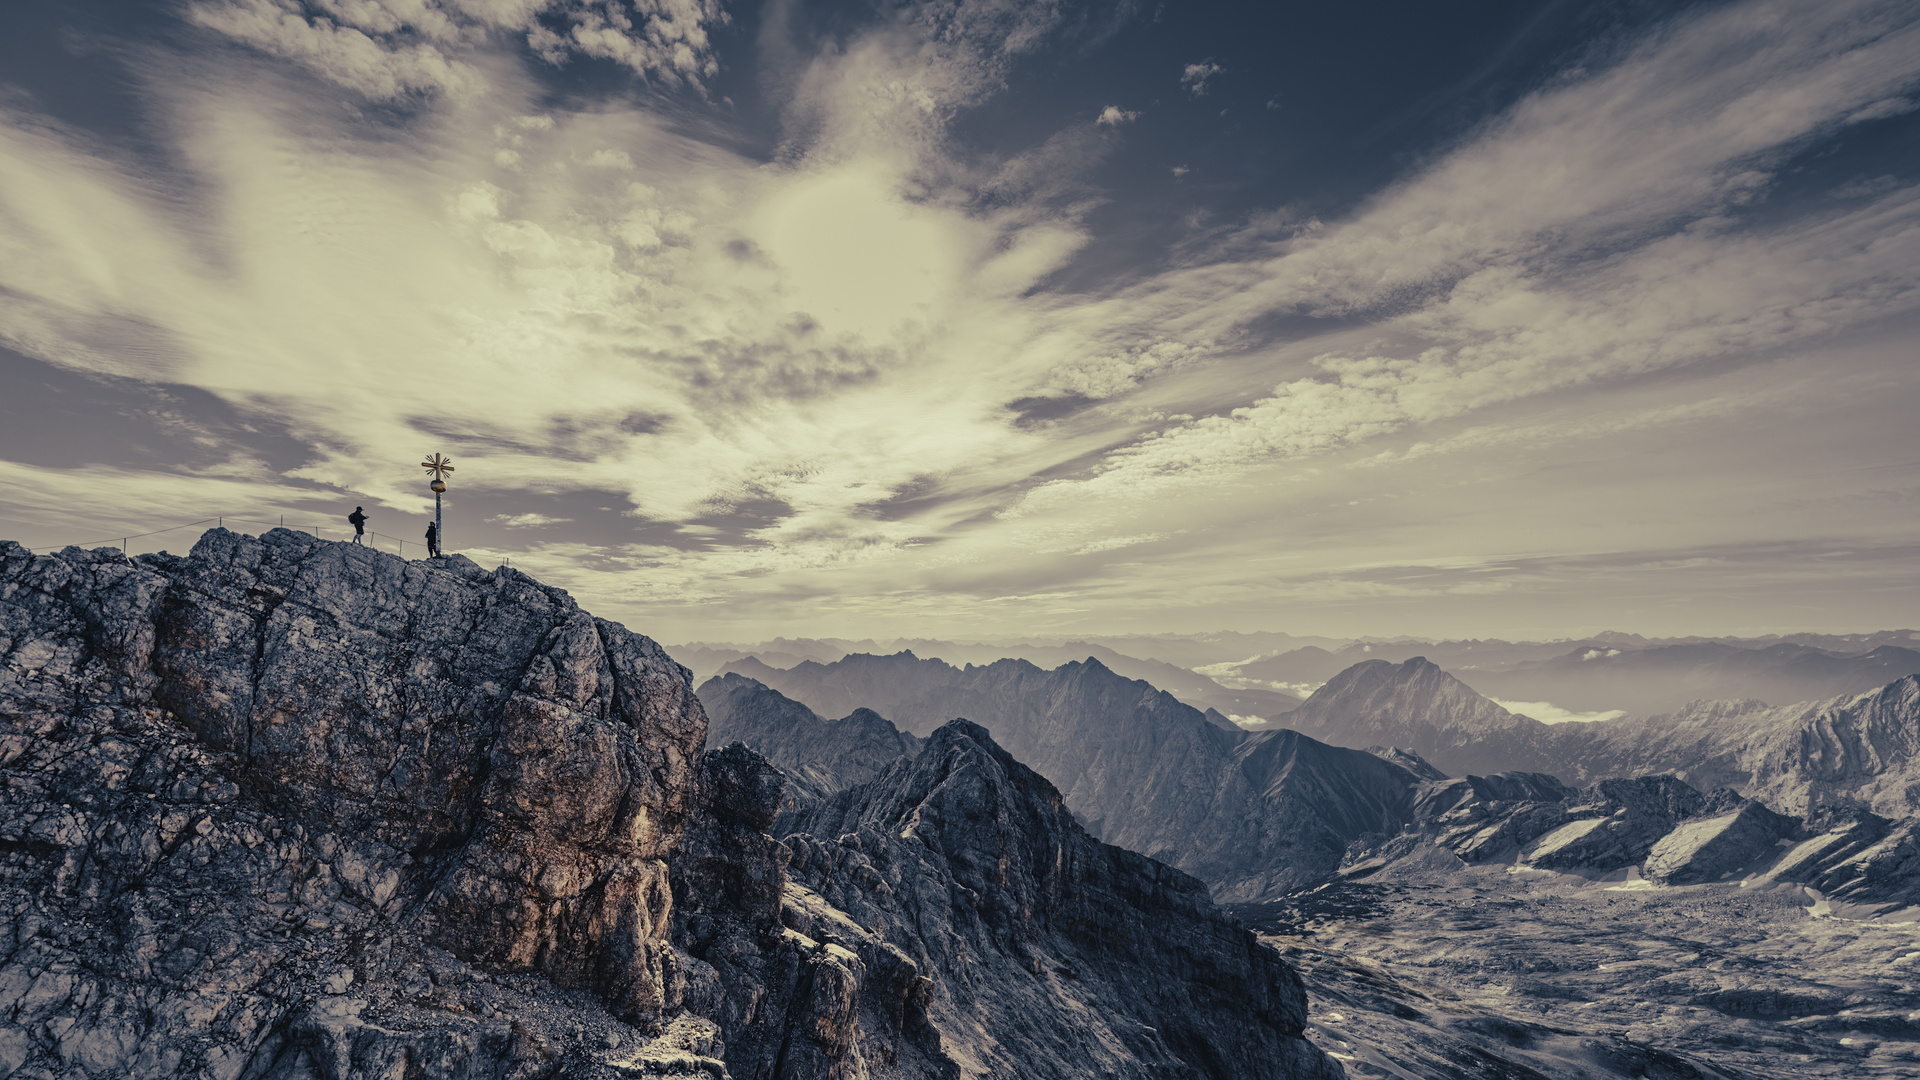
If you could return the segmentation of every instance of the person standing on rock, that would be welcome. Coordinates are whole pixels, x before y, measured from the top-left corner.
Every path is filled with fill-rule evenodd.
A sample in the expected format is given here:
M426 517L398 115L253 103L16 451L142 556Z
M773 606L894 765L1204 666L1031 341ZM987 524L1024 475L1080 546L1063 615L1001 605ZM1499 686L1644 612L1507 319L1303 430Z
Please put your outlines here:
M438 530L437 523L429 522L425 532L425 536L430 558L438 557L440 555Z
M346 518L354 526L354 536L352 542L356 544L363 543L364 527L368 518L364 511L363 507L356 506L355 511Z

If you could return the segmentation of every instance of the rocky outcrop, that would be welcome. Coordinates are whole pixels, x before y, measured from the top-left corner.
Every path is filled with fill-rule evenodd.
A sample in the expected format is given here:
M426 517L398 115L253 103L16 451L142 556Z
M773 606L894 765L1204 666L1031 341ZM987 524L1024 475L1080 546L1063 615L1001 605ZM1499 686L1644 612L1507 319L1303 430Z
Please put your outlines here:
M807 812L786 840L793 853L786 920L795 933L863 963L897 949L896 969L938 973L930 984L903 993L907 1029L921 1003L952 1044L969 1048L960 1062L968 1073L1036 1078L1337 1076L1340 1072L1302 1038L1306 1004L1297 978L1276 954L1214 908L1202 883L1168 866L1095 840L1074 820L1057 788L1007 754L979 725L957 720L934 732L919 755Z
M1789 882L1813 886L1829 898L1870 914L1920 906L1920 821L1895 822L1855 807L1823 807L1803 817L1785 815L1727 788L1705 794L1670 775L1607 780L1576 791L1541 773L1467 777L1419 785L1408 826L1395 835L1368 837L1349 846L1338 872L1344 880L1444 873L1472 864L1509 864L1603 880L1630 872L1652 883L1674 886L1726 881Z
M926 1013L931 982L899 948L876 941L854 941L851 950L830 934L805 935L789 928L792 885L787 877L791 849L766 834L781 810L787 775L746 747L737 743L702 755L697 776L696 807L673 863L675 941L681 945L686 1008L718 1023L734 1080L886 1076L956 1078L962 1074Z
M279 529L258 541L215 529L186 558L69 551L36 559L15 545L0 546L0 766L6 774L0 891L13 933L0 974L1 1057L60 1075L299 1076L405 1059L440 1075L544 1075L560 1060L600 1060L612 1043L633 1046L661 1027L673 1007L665 857L679 836L705 720L681 670L651 641L583 613L566 595L509 570L487 572L458 557L416 563ZM556 1027L519 976L588 995L597 1045L589 1047L578 1007Z
M1676 778L1662 776L1602 781L1581 792L1566 811L1568 822L1527 844L1520 858L1535 868L1602 874L1642 863L1658 843L1674 831L1680 821L1725 809L1727 802L1738 798L1729 792L1712 799Z
M1367 752L1406 769L1420 779L1427 781L1443 781L1448 779L1447 774L1437 768L1413 751L1403 748L1374 745L1365 748Z
M1747 799L1732 811L1679 823L1651 847L1641 869L1647 879L1666 884L1683 885L1738 876L1773 862L1779 854L1778 843L1796 834L1798 822L1773 812L1755 800Z
M701 753L708 723L686 673L650 640L582 612L567 595L510 570L485 571L459 556L413 562L280 529L256 539L213 529L186 558L75 551L40 557L0 544L0 906L0 1077L200 1077L257 1080L386 1075L471 1080L675 1075L787 1080L969 1074L974 1044L945 1038L929 1005L940 982L986 976L1005 956L982 952L975 970L928 969L899 944L848 949L795 931L787 848L768 835L787 777L744 745ZM954 1035L999 1046L1012 1034L974 1023ZM1153 891L1166 871L1148 868L1115 888Z
M1750 762L1754 794L1796 812L1815 805L1850 804L1891 816L1920 816L1920 675L1909 675L1871 692L1832 701L1804 716L1774 739Z

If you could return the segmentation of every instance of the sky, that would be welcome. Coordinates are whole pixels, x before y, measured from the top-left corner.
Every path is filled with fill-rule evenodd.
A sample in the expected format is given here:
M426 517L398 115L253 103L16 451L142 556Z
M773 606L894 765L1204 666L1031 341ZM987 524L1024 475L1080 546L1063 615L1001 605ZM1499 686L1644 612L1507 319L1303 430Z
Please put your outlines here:
M379 545L415 558L433 505L421 459L448 455L447 548L563 586L590 609L664 641L907 635L979 640L1218 630L1510 638L1863 630L1912 626L1920 588L1920 8L1908 2L1309 4L655 0L13 0L0 7L0 535L37 548L105 540L220 516L348 534L344 515L364 505ZM129 541L132 551L187 550L198 526Z

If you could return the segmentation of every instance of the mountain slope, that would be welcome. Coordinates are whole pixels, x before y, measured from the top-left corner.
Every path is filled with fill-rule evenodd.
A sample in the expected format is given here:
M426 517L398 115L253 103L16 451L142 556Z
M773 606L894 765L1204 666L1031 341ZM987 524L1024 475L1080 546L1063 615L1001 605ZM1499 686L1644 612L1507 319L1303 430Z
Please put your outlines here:
M1518 769L1551 772L1558 763L1554 738L1548 726L1500 707L1426 659L1416 656L1400 664L1372 659L1343 670L1314 692L1300 707L1280 717L1276 722L1335 745L1358 747L1378 745L1406 747L1447 774L1485 773Z
M840 720L825 720L806 707L745 676L733 673L707 680L697 691L709 717L709 742L716 746L742 742L796 779L797 789L789 794L802 799L818 798L867 781L898 759L915 754L922 740L903 732L873 711L859 708Z
M973 977L941 981L928 1010L945 1031L977 1029L975 1067L991 1075L1037 1077L1328 1077L1342 1074L1302 1037L1306 1003L1297 977L1276 954L1213 907L1201 882L1137 854L1095 841L1069 815L1056 788L1001 749L979 725L957 720L933 732L921 754L805 813L785 841L794 852L787 924L809 938L868 953L881 941L906 951L923 970L967 970Z
M862 700L911 729L942 716L965 716L992 731L998 744L1060 788L1068 806L1096 837L1150 855L1206 880L1223 897L1243 898L1315 882L1335 868L1347 843L1365 834L1398 829L1398 812L1417 779L1410 772L1363 752L1338 749L1286 732L1247 733L1220 729L1194 710L1143 682L1125 679L1093 660L1044 671L1020 660L964 669L898 654L890 657L850 656L834 664L761 672L781 692L819 709Z
M46 1077L406 1077L410 1080L543 1080L637 1076L951 1080L1010 1042L1072 1041L1091 1022L1117 1033L1107 1058L1128 1075L1149 1075L1165 1055L1137 1031L1139 1008L1102 997L1112 1015L1078 1015L1058 1031L1035 1027L1032 1010L933 1015L934 997L1024 977L1026 958L981 948L965 970L917 964L946 946L904 936L856 953L786 927L789 849L768 835L784 793L784 774L743 745L702 752L708 722L687 674L651 640L583 612L566 594L509 569L487 572L460 556L414 561L279 529L257 539L211 529L185 558L71 550L42 557L0 542L0 906L0 1074ZM1111 857L1098 884L1079 879L1058 911L1153 911L1191 969L1266 978L1274 1015L1291 1015L1284 963L1257 957L1199 913L1192 885L1137 857ZM1171 1030L1221 1031L1268 1023L1247 1074L1325 1076L1324 1057L1219 993L1165 991L1152 1014ZM953 850L955 904L1023 905L1031 891ZM953 784L926 808L953 821L1027 823L981 789Z

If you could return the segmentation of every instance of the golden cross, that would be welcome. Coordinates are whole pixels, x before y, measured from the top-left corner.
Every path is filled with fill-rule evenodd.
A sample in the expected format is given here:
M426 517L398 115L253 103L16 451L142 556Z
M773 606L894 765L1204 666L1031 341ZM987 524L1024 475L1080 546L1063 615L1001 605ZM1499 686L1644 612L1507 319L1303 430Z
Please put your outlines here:
M454 471L454 467L450 463L451 459L435 453L427 460L422 462L421 466L431 473L436 480L444 480L444 474Z

